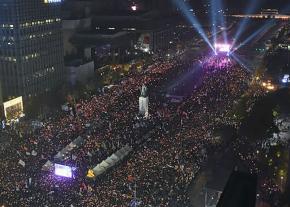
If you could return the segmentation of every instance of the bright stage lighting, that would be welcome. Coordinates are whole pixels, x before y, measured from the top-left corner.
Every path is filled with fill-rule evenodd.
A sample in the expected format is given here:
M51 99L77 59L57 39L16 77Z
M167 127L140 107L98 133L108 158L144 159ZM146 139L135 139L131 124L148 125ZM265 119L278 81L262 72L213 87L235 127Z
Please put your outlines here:
M69 178L72 178L72 168L68 166L57 164L55 164L55 175Z
M289 83L290 82L290 78L289 74L285 74L283 78L282 79L282 83Z
M137 6L136 5L132 5L131 8L132 11L136 11L137 10Z
M215 46L215 49L216 53L229 53L231 49L231 45L229 44L225 44L217 43L213 46Z

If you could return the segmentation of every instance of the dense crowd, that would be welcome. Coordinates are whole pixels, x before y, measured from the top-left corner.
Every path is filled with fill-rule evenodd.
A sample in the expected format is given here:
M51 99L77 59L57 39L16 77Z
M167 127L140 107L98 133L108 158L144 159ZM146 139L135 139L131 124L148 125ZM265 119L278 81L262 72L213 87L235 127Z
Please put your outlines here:
M280 153L289 147L289 141L286 139L281 139L279 136L275 137L276 132L271 135L265 135L259 138L251 138L245 135L242 135L232 143L232 148L235 154L239 159L242 168L246 168L252 173L258 175L257 196L257 206L282 206L281 202L285 184L285 175L279 174L279 171L283 165L282 159L279 154ZM252 86L247 91L244 95L245 100L244 105L248 117L253 111L254 106L260 101L267 98L267 91L262 85L260 80L256 79L251 82ZM284 120L279 123L275 123L278 128L283 122L287 123L287 120L281 119L279 120ZM237 127L241 126L240 122L245 120L238 120ZM279 128L279 133L285 131ZM280 117L274 117L273 113L274 121ZM279 151L278 155L276 151Z
M13 131L9 132L13 137L11 146L5 150L1 156L5 155L5 159L1 159L0 184L0 201L6 206L132 206L170 206L181 207L190 206L190 202L187 192L188 186L199 170L209 151L213 150L216 141L212 135L216 126L227 120L226 114L232 108L233 102L244 92L250 75L229 58L216 56L211 58L202 57L200 66L202 70L202 82L198 88L194 88L191 96L181 103L177 104L164 103L154 96L150 101L150 117L146 119L137 117L139 88L144 84L152 91L160 87L176 74L187 69L188 64L176 59L166 60L158 60L155 64L148 67L144 72L131 74L110 90L88 100L81 100L75 103L73 113L58 113L44 121L44 126L34 131L21 132L21 136ZM78 136L85 138L84 144L72 152L72 156L61 164L72 165L76 167L76 175L74 180L56 177L52 172L44 172L40 169L47 160L53 161L53 156L65 146ZM96 180L89 180L85 177L87 170L95 166L126 144L133 147L133 152L124 162ZM32 150L38 154L32 156ZM19 159L25 163L19 164Z

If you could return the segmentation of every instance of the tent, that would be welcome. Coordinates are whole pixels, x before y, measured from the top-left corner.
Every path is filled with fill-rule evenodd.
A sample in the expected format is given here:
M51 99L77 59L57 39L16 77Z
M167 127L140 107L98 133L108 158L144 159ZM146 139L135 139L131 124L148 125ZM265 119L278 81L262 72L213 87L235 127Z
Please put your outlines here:
M131 146L126 145L126 146L122 148L115 153L113 154L105 160L104 160L100 163L94 168L93 169L88 171L87 176L89 178L95 178L104 173L108 170L113 167L121 161L133 150Z
M95 177L96 177L102 174L106 171L106 168L102 167L99 165L97 165L93 170Z
M53 169L53 163L52 162L48 160L43 166L42 169L44 171L49 171Z
M110 166L106 161L102 161L99 165L104 168L106 169L110 167Z
M106 159L106 163L108 163L110 167L111 167L117 164L118 162L118 160L115 160L111 158L113 156L111 156Z
M64 148L60 151L54 156L54 159L58 161L63 161L69 158L71 153L74 149L78 148L84 143L84 139L83 138L79 136Z

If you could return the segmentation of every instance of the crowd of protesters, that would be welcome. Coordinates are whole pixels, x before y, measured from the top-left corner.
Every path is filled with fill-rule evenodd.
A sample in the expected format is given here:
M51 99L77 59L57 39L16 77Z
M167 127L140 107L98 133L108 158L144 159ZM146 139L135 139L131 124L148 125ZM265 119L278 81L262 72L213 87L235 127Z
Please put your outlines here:
M74 103L72 113L59 113L44 121L42 127L33 131L29 130L20 133L10 132L12 139L11 146L1 153L6 159L1 159L0 184L0 204L7 206L98 206L106 207L115 206L169 206L182 207L191 206L187 192L188 186L197 173L208 154L216 146L216 141L213 137L213 131L216 126L228 120L226 116L231 109L235 100L240 97L247 86L249 74L228 57L215 56L211 58L200 58L202 73L202 82L184 102L176 104L167 103L160 101L155 97L150 100L150 116L146 119L138 117L138 102L139 90L143 84L153 91L177 73L187 68L188 64L176 59L167 60L163 59L148 67L144 72L131 74L108 91L92 97L88 100L81 100ZM48 160L53 161L54 155L78 136L84 137L84 144L72 152L72 156L61 164L72 165L77 168L75 179L66 179L57 177L51 172L41 172L42 165ZM86 172L126 144L133 147L133 152L124 162L96 180L90 180L86 178Z

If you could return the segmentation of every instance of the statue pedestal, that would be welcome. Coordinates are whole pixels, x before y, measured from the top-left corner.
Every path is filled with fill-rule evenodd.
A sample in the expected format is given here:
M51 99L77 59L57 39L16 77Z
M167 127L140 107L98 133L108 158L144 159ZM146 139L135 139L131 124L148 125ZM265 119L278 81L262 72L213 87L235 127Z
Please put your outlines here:
M149 101L149 97L144 97L140 96L139 99L139 114L144 115L142 116L148 115Z

